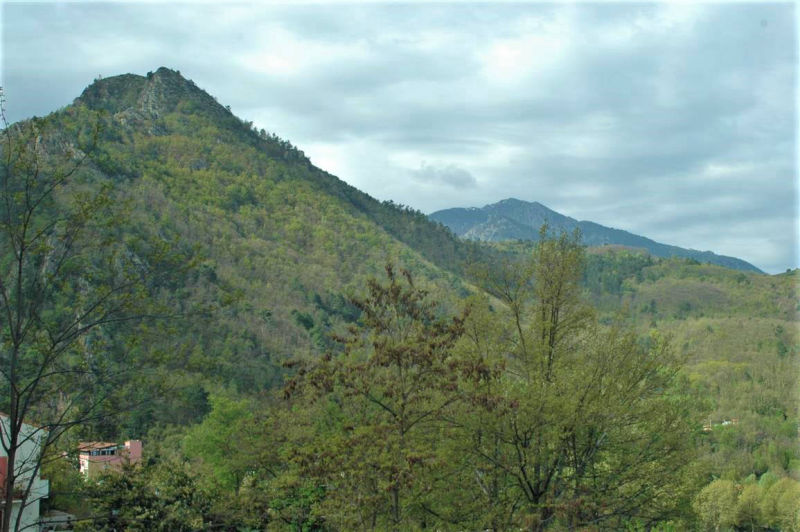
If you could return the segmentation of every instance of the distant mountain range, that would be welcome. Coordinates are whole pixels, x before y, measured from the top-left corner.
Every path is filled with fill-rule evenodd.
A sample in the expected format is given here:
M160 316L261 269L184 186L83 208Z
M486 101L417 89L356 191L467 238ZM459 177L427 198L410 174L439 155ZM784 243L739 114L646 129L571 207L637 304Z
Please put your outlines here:
M452 208L438 211L428 215L431 219L439 222L451 229L455 234L465 239L483 241L526 240L538 240L541 226L546 222L553 233L570 232L576 229L580 229L584 243L589 246L618 245L644 249L653 256L662 257L686 257L705 263L711 263L739 270L761 272L757 267L743 260L733 257L718 255L710 251L701 251L664 244L626 231L607 227L590 221L579 221L552 210L537 202L528 202L511 198L480 208Z

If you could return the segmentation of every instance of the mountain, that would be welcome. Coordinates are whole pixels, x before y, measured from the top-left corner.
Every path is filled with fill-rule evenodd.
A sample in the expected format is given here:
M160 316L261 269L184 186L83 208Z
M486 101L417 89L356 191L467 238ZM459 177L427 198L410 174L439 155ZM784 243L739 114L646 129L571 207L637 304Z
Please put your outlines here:
M114 225L114 240L124 244L134 234L143 242L163 242L191 257L196 266L179 281L155 288L177 316L192 308L210 309L182 323L167 346L163 369L183 376L167 405L154 405L124 427L106 427L94 437L109 437L123 429L140 435L145 428L178 412L203 412L180 401L202 405L203 390L223 386L239 393L255 393L281 384L284 375L283 362L296 357L314 356L334 347L330 334L343 332L359 315L346 296L364 292L368 277L381 277L388 261L413 272L415 283L431 292L445 305L473 289L461 276L468 262L487 253L479 244L459 240L451 232L414 209L376 200L317 167L293 144L237 118L223 104L172 69L161 68L144 76L129 74L94 80L72 104L41 120L43 154L56 161L63 154L84 151L89 155L80 169L81 186L97 189L108 188L128 211ZM125 253L147 262L133 246ZM113 326L102 329L105 336L114 335ZM130 404L142 400L138 396L129 398Z
M718 255L710 251L700 251L659 243L647 238L622 230L611 228L589 221L579 221L552 210L537 202L527 202L512 198L479 208L454 208L437 211L429 215L430 218L448 227L457 235L465 239L492 242L508 240L537 240L539 236L539 228L546 222L554 233L571 232L577 228L581 231L583 242L588 246L618 245L645 249L649 253L657 257L682 257L744 271L763 272L753 265L743 260L733 257Z
M54 152L71 151L98 131L97 139L82 170L93 187L110 187L130 212L118 223L116 240L124 242L128 235L140 235L143 241L167 242L194 258L196 265L183 281L159 288L166 302L180 312L193 305L214 310L206 316L191 319L170 342L165 369L182 373L182 383L170 399L175 408L156 407L129 429L132 434L177 412L201 412L182 403L196 401L200 390L222 385L241 394L276 387L284 378L283 362L297 356L315 356L333 347L329 334L341 332L359 316L346 296L363 292L367 277L380 276L387 261L412 270L416 281L445 305L455 307L464 296L477 290L467 275L470 263L491 261L498 251L480 240L536 239L539 225L547 220L554 230L582 229L587 244L617 243L648 249L653 256L667 255L670 248L641 237L563 216L537 203L509 200L481 209L449 209L428 217L408 207L376 200L316 166L294 145L233 115L230 110L177 71L161 68L146 75L128 74L94 80L73 103L46 118L44 146ZM613 261L592 266L597 273L586 281L601 287L597 298L618 305L625 274L639 275L628 266L617 267ZM468 238L460 240L442 223ZM114 435L113 427L99 434ZM666 261L662 268L678 268Z
M163 67L144 76L128 74L94 81L75 101L75 105L109 113L113 119L106 126L111 131L137 132L152 143L170 146L174 151L177 143L194 143L177 148L186 148L186 153L172 154L165 159L160 153L161 162L176 164L172 170L194 172L212 171L214 178L220 179L220 170L242 176L256 172L255 181L285 183L295 178L319 193L319 198L328 198L337 203L344 213L357 218L365 218L376 225L371 229L390 234L394 239L413 246L422 257L448 271L459 272L465 259L481 253L478 246L462 243L436 224L430 223L422 213L390 201L380 202L312 164L302 151L273 133L255 129L251 122L240 120L208 94L178 72ZM223 168L213 162L211 156L230 156L228 149L242 149L237 164ZM135 151L128 154L136 161L146 154ZM219 136L211 138L212 130L218 130ZM322 225L330 226L323 216ZM247 200L252 202L258 199L251 196ZM246 187L253 183L241 183Z

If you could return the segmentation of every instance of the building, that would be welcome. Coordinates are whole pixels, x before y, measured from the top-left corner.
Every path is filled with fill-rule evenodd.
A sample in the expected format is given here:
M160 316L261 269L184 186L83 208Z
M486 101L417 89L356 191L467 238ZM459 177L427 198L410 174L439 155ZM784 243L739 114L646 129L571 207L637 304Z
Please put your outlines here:
M20 442L16 454L14 471L16 478L11 518L12 528L21 514L19 530L38 530L40 518L40 501L49 497L49 481L39 476L39 462L41 454L41 442L47 433L43 428L23 422L18 440ZM5 482L8 475L8 455L4 446L0 444L0 520L6 510L4 506L5 495ZM9 441L10 418L7 414L0 412L0 428L5 443ZM30 486L27 498L22 497Z
M94 478L101 472L109 469L120 470L124 464L133 464L139 462L142 457L142 442L138 440L130 440L121 444L105 442L83 442L79 444L79 455L80 471L88 479Z

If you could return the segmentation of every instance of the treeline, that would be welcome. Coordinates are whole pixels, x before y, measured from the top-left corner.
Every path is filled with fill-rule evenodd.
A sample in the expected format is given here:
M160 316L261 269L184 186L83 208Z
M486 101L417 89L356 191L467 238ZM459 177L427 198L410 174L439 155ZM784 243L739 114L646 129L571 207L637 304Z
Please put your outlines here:
M772 473L765 473L759 478L752 474L741 482L722 479L715 480L701 490L695 498L693 506L703 527L709 530L735 529L740 530L775 530L794 531L800 529L800 481L786 477L781 478Z

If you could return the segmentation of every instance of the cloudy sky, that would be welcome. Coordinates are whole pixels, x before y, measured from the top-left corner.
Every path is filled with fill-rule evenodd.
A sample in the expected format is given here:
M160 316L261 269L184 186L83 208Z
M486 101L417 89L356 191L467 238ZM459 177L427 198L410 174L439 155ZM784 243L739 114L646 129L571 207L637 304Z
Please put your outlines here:
M427 212L454 206L480 206L510 197L540 202L566 215L628 230L666 243L740 257L771 273L798 267L797 98L797 14L794 4L580 3L468 3L270 4L5 2L2 11L2 79L11 121L47 113L71 102L94 78L130 72L144 74L161 66L177 69L243 118L296 144L320 167L380 199L391 199Z

